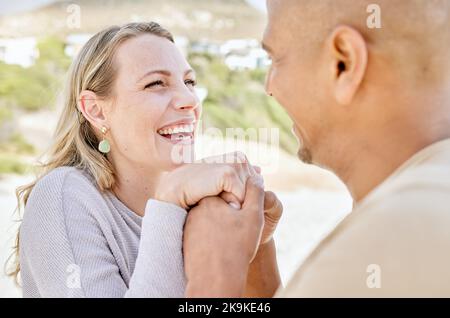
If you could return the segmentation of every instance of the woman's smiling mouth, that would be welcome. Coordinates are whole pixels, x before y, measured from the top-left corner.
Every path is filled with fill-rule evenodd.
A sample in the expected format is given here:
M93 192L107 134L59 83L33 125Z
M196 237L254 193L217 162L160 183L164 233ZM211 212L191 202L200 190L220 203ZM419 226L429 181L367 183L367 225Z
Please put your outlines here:
M157 131L159 135L172 142L173 143L186 142L190 143L193 141L194 137L195 126L194 123L184 124L173 124L162 128Z

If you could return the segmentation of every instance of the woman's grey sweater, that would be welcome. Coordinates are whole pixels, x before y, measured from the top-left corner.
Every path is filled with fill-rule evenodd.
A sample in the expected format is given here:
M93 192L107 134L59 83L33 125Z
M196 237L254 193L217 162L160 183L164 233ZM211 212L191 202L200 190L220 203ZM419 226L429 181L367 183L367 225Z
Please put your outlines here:
M85 172L72 167L62 167L54 170L37 182L32 191L25 209L20 232L20 251L21 277L24 297L183 297L186 284L183 265L182 246L183 229L187 211L175 205L150 199L147 203L144 217L139 216L128 208L111 192L101 193L96 186L93 179Z

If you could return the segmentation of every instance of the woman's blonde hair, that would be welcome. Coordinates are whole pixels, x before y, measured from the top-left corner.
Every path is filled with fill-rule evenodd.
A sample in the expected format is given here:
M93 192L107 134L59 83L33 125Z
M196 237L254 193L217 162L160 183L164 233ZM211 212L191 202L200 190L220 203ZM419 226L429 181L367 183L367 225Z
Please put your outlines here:
M115 181L113 168L107 157L97 150L98 139L91 125L83 116L78 108L78 101L82 90L89 90L93 92L100 98L110 98L113 94L113 87L116 71L114 63L114 55L119 45L128 39L144 34L150 34L162 37L174 42L172 34L153 21L147 23L131 23L121 26L112 26L94 35L83 47L73 62L69 70L67 82L63 95L63 109L58 122L51 146L46 154L45 160L37 166L37 178L32 182L17 188L16 195L18 203L17 210L20 216L21 207L25 207L31 192L38 181L53 169L63 166L72 166L85 170L95 178L98 188L102 191L112 188ZM17 234L14 251L7 263L12 260L11 268L7 274L15 279L15 283L19 284L18 276L20 271L19 252L19 232Z

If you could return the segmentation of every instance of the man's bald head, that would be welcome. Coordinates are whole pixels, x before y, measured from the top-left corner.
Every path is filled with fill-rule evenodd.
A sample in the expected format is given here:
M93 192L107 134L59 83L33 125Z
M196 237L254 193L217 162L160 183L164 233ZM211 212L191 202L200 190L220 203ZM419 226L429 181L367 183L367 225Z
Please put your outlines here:
M449 70L445 75L449 77L450 67L449 51L450 47L450 1L446 0L380 0L376 1L370 0L267 0L271 21L275 21L273 28L283 28L293 43L298 43L302 48L314 50L314 44L320 47L336 26L341 25L348 25L358 30L367 42L371 49L382 54L393 61L393 65L407 67L408 71L423 76L429 76L429 80L435 79L442 80L442 68L446 66ZM373 2L381 8L381 28L369 28L366 21L372 12L367 10ZM311 50L311 54L317 53ZM301 39L297 36L301 34Z

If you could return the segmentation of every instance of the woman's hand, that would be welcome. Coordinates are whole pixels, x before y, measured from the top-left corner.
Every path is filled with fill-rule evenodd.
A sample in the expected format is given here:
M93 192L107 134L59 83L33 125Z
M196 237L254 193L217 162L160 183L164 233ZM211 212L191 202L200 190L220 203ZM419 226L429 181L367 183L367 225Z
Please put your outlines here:
M155 199L158 200L172 203L186 209L196 204L202 199L209 196L220 196L234 207L239 209L245 198L245 190L247 178L259 172L259 170L250 164L244 154L237 152L228 154L206 158L198 162L181 166L163 176L158 185L155 194Z

